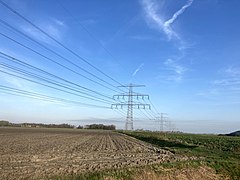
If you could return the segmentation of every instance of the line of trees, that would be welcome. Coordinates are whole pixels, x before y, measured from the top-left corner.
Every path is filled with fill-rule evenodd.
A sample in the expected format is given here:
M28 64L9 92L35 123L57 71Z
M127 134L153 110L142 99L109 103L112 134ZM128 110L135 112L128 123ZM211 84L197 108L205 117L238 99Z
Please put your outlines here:
M16 127L36 127L51 128L74 128L75 126L63 123L64 124L51 124L35 123L10 123L9 121L1 120L0 122L0 126Z
M0 122L0 126L10 126L11 123L7 121L1 120Z
M3 120L0 120L0 126L11 127L27 127L44 128L69 128L86 129L94 129L111 130L115 130L117 126L113 125L96 124L92 124L84 126L79 125L78 127L71 125L63 123L64 124L51 124L33 123L18 123L20 124L15 123L11 123L7 121Z
M96 124L89 124L91 125L87 125L83 128L86 129L95 129L110 130L115 130L116 128L116 126L114 125L110 125Z

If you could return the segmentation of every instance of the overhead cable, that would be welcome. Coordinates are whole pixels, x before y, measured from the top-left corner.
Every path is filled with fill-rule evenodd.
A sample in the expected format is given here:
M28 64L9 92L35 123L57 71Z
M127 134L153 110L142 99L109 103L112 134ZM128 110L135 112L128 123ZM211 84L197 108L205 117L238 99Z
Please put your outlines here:
M63 103L79 105L84 106L88 106L98 108L102 108L109 109L109 107L102 106L96 105L74 101L66 99L59 98L50 96L48 96L41 94L35 93L28 91L23 90L0 85L0 91L4 93L6 93L11 95L15 95L28 97L36 99L41 100L52 102L59 102Z
M72 50L56 39L50 35L38 26L36 25L28 19L15 10L9 6L4 2L1 0L0 1L0 3L5 7L15 14L21 18L25 21L27 22L37 29L49 38L55 42L63 48L72 54L76 56L76 57L84 62L105 76L113 81L119 85L123 85L121 83L114 79L110 76L108 75L98 68L91 63L89 61L82 57L78 54Z

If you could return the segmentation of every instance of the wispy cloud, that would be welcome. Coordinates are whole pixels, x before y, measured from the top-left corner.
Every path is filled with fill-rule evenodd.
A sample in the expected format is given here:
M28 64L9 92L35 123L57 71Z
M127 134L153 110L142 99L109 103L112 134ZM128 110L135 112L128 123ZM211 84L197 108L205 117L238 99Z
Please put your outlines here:
M18 79L14 78L9 75L3 74L0 72L1 74L1 81L2 81L8 84L8 85L12 85L13 86L21 89L21 88L25 87L24 82ZM0 69L4 70L4 69L0 67Z
M224 86L233 87L234 89L239 88L240 88L240 67L235 67L231 66L227 68L219 71L219 72L222 77L221 79L216 79L218 80L213 81L213 84L217 86Z
M204 97L215 96L219 94L218 90L214 88L213 89L209 89L204 91L198 92L196 95Z
M194 0L188 0L186 4L179 9L181 10L179 10L173 14L173 16L168 20L164 19L159 12L158 4L157 1L151 0L142 0L142 4L146 17L148 23L152 23L156 25L158 29L164 32L167 36L170 41L173 37L180 39L179 35L175 32L171 26L177 19L180 15L184 13L186 9L192 5L193 1Z
M231 86L240 85L240 79L238 78L224 78L226 79L215 80L213 83L214 85L223 86Z
M1 78L0 84L1 84L17 88L21 89L26 88L28 88L32 89L36 86L34 84L26 80L19 78L15 77L14 75L20 75L14 72L9 70L9 69L2 65L0 65L0 72L1 70L0 74ZM8 73L3 73L6 72ZM9 73L11 74L6 74ZM1 61L1 57L0 59ZM11 75L12 73L13 75Z
M63 21L59 20L60 19L53 18L53 20L57 25L61 26L65 26L65 23Z
M216 79L210 82L210 84L212 87L207 90L204 91L197 94L198 95L206 97L217 98L222 98L224 95L224 100L226 101L230 99L231 101L231 103L237 101L239 101L240 87L240 66L229 66L229 67L222 69L218 71L219 78Z
M169 59L165 61L164 64L165 65L171 70L173 70L176 74L181 75L185 74L183 73L188 69L183 66L178 64L177 63L177 62L171 59Z
M0 44L0 52L4 54L1 54L0 55L0 61L1 65L0 66L0 70L5 71L0 73L0 78L1 76L0 83L0 84L3 83L12 87L20 88L21 89L26 87L27 88L33 89L35 86L34 84L30 82L20 78L18 78L9 74L5 73L4 72L6 72L17 75L19 75L19 74L9 69L4 65L3 64L13 65L19 68L23 68L12 62L10 63L7 57L8 56L2 55L5 54L19 59L22 61L27 63L31 63L33 65L40 67L42 67L42 65L33 59L29 60L29 58L22 54L21 53L21 52L15 49L10 49L3 47L2 48Z
M144 65L144 63L140 64L138 68L133 72L132 77L134 77Z
M164 81L169 81L173 82L180 83L183 79L185 72L189 70L189 69L179 63L178 62L171 59L167 59L163 64L164 67L160 68L162 71L161 70L161 75L158 76L158 78Z
M48 34L53 37L59 40L62 40L63 38L64 33L66 30L66 26L64 22L59 20L55 18L50 18L49 17L50 21L46 21L38 23L38 26L42 29ZM25 25L21 27L23 31L27 33L34 38L42 42L44 42L50 44L51 44L51 40L45 35L35 28L31 26Z
M232 66L229 67L222 72L228 76L234 77L238 77L239 79L240 75L240 67L236 67Z

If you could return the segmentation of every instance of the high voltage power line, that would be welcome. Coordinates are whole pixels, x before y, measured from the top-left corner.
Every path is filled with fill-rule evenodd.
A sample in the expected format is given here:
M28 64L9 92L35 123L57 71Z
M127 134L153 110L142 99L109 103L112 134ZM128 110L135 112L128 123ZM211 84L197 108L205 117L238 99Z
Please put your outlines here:
M39 53L31 48L26 46L19 42L7 36L2 33L1 34L1 35L7 38L24 47L27 48L27 49L32 51L45 58L46 59L50 60L56 64L57 64L65 68L66 68L71 71L77 73L77 74L82 76L89 80L94 82L98 84L100 83L97 82L87 77L82 75L77 72L72 70L65 66ZM2 23L13 29L19 33L20 33L29 39L33 41L39 45L41 45L41 47L43 47L53 53L59 57L60 57L68 62L72 62L71 61L67 59L55 52L38 42L33 39L25 34L19 31L4 21L2 20L0 20L1 22ZM101 79L95 75L91 73L78 66L80 68L85 72L89 72L88 73L89 74L112 86L115 87L104 80ZM101 84L99 85L101 85L105 87L107 87ZM109 88L107 89L113 90ZM118 91L116 91L114 90L116 92Z
M151 112L153 111L150 112L146 110L145 113L151 118L155 117L155 115Z
M83 105L86 106L98 108L103 108L110 109L110 108L105 106L101 106L85 103L70 100L56 97L48 96L41 94L32 92L10 87L0 85L0 91L6 94L14 95L18 96L31 97L29 98L39 99L44 101L53 102L59 102L67 104Z
M64 68L65 69L66 69L86 79L99 85L115 92L119 92L115 90L104 85L103 84L96 81L74 70L73 70L70 68L54 60L53 59L46 56L41 53L40 53L32 48L28 47L30 46L23 45L25 44L18 42L20 41L17 41L10 37L0 32L0 36L1 35L6 38L12 41L25 48L29 50L46 59ZM100 79L99 77L98 79Z
M12 56L8 55L7 54L0 51L0 55L1 54L7 57L0 56L5 59L21 65L34 70L37 71L42 72L40 73L46 74L46 75L57 79L70 84L78 87L79 88L84 89L82 90L88 91L92 93L94 93L101 96L105 98L111 99L112 101L112 98L108 96L91 89L85 87L78 84L77 84L65 79L53 74L43 70L23 61L22 61L19 59ZM90 96L92 96L91 94Z
M24 16L9 6L4 1L0 0L1 4L10 11L31 25L47 37L69 52L77 58L81 60L89 66L109 80L106 80L98 76L92 72L80 66L69 59L32 38L26 34L11 25L5 21L0 19L0 23L6 27L16 32L54 55L87 74L91 76L91 78L82 74L66 65L59 62L54 59L47 56L25 44L1 32L0 35L30 51L55 64L71 72L107 89L117 93L122 92L116 96L128 97L128 103L126 103L122 100L118 98L111 98L111 97L87 87L79 85L79 84L58 76L57 75L36 67L17 58L2 52L0 52L0 58L10 61L16 65L4 63L6 62L0 62L0 67L4 68L2 71L0 68L0 72L40 85L59 91L90 100L106 104L114 104L116 107L127 105L129 110L120 109L116 108L115 111L122 115L127 112L126 129L133 129L133 105L140 109L151 105L156 112L151 111L140 111L135 113L141 116L146 116L147 119L151 119L154 115L158 113L157 109L149 99L150 104L147 104L143 98L144 103L139 101L138 97L142 97L145 95L130 93L130 88L130 87L123 86L121 83L110 76L68 47L49 34ZM73 101L45 95L23 90L0 86L0 90L5 92L7 94L32 97L38 99L38 98L53 101L63 102L77 104L82 102ZM99 45L112 57L111 53L83 26L81 26L96 42L100 43ZM92 107L98 107L107 108L104 106L100 106L92 104L82 103L82 105L88 105ZM125 91L118 87L124 87L129 90L125 95ZM132 97L137 96L137 101L133 103ZM116 87L113 82L121 86Z
M82 75L75 71L74 71L67 67L51 59L46 56L19 42L2 33L1 34L1 35L24 47L41 56L45 58L46 59L50 60L56 64L57 64L73 72L84 77L89 80L94 82L102 86L107 88L107 87L87 77ZM61 58L72 64L70 60L65 58L57 53L48 48L40 43L36 41L30 37L14 28L10 25L4 21L1 20L1 23L14 30L24 36L33 41L45 49L46 49ZM16 71L17 70L22 74L30 76L36 78L40 80L43 80L49 83L55 84L56 85L60 85L53 82L54 81L49 81L49 79L39 77L34 74L30 74L26 72L20 71L22 70L17 69L12 66L8 66L5 64L1 64L9 68ZM101 79L92 73L74 64L75 65L85 72L86 72L91 75L98 79L102 80L101 81L106 83L111 86L116 87L112 85L104 80ZM24 79L39 84L38 82L25 78L8 73L9 75L13 75L16 77ZM41 84L48 87L53 88L55 87L40 83ZM66 88L66 87L61 85L59 86ZM1 71L1 72L6 73L8 72ZM92 98L88 98L92 100L94 99ZM58 89L58 90L60 89L56 88L54 89ZM90 89L84 88L88 90ZM107 89L113 90L109 88ZM54 77L56 77L55 75ZM72 88L71 90L73 90ZM61 91L63 91L62 89ZM116 92L118 91L116 91L114 90ZM64 92L66 92L65 90ZM69 93L68 91L67 93ZM82 95L81 97L83 97ZM15 59L16 61L16 58ZM49 76L49 73L48 74Z
M154 116L147 111L143 112L145 111L141 111L143 115L145 115L147 118L148 119L152 118ZM135 96L138 98L138 97L142 97L144 95L138 94L132 94ZM137 104L136 102L135 105L142 106L146 106L144 104L140 103ZM126 94L122 94L121 96L124 97L126 97ZM123 104L124 103L119 103L117 104L122 106ZM0 64L4 65L6 64L1 63ZM14 74L6 73L12 75ZM14 76L19 77L19 76L14 75ZM36 78L40 78L38 77L34 76ZM6 66L4 67L8 67L10 66ZM2 55L3 53L0 52ZM36 84L36 81L32 81L35 82ZM16 70L16 68L13 69ZM27 79L25 78L24 78L25 80ZM57 90L59 90L58 87ZM147 112L148 115L146 115ZM69 89L72 90L74 89ZM119 98L114 98L117 99ZM30 75L32 75L31 73ZM27 80L29 80L28 78ZM40 84L42 84L41 82ZM56 84L55 82L54 84ZM66 92L65 90L64 92ZM122 112L121 114L123 114ZM38 83L39 85L39 82Z
M106 103L108 103L108 104L113 102L112 98L92 90L86 88L76 84L72 83L73 84L85 89L91 92L99 95L105 97L105 99L98 97L93 95L79 90L75 87L73 88L61 82L61 83L55 80L44 77L38 74L33 73L17 67L3 63L0 62L0 64L6 71L7 69L9 70L13 72L14 72L14 74L1 70L0 71L3 73L22 79L38 84L57 90L72 94L88 99ZM71 82L58 77L58 76L52 74L42 70L40 70L50 76L52 76L61 80L71 83ZM79 93L81 94L78 94L74 93L64 90L54 87L55 86L62 88ZM28 77L32 78L33 79L25 78ZM40 83L43 82L47 83L48 84ZM34 68L34 66L31 66L31 68ZM82 94L86 95L88 96L83 96ZM111 100L107 100L106 98L110 99ZM1 58L5 58L1 56L0 56ZM18 75L15 74L16 72ZM0 54L2 54L1 51Z
M142 114L139 114L145 116L147 120L151 119L151 117L145 113L145 110L144 112L141 108L140 111L140 113Z
M69 63L74 66L86 73L103 82L113 88L115 88L117 87L115 86L90 72L87 70L86 70L75 63L74 63L69 59L56 52L53 50L52 50L41 43L35 40L26 34L18 30L5 21L1 19L0 18L0 23L4 24L6 26L11 29L20 34L24 37L30 40L46 50L52 53L58 57ZM1 34L1 35L10 40L24 47L33 52L38 54L39 55L43 57L44 56L40 53L39 53L31 48L25 45L24 44L17 41L2 33ZM55 60L47 58L54 63L59 65L64 68L69 70L72 72L76 73L76 71L70 70L70 68L65 67L60 63L56 62ZM101 84L81 74L77 73L79 75L89 80L98 84ZM108 89L112 90L116 92L117 91L109 88ZM118 90L122 90L118 88L117 88ZM103 85L103 86L107 88L107 87ZM45 56L44 58L46 58Z
M105 103L107 102L103 102L103 101L92 98L86 97L80 94L78 94L65 90L59 88L46 84L42 83L38 81L32 80L28 78L21 76L11 73L1 70L0 71L1 72L8 75L19 78L20 79L21 79L34 83L38 85L40 85L56 90L61 91L65 93L69 93L68 94L77 96L91 100L97 101L100 102ZM71 89L64 87L67 89L71 90ZM108 102L107 104L109 104Z
M0 1L0 3L9 10L13 13L20 17L22 19L30 24L42 33L52 40L60 46L72 54L76 57L84 62L102 74L106 77L110 79L114 82L118 84L118 85L122 85L121 83L114 79L110 76L105 73L101 70L89 62L89 61L82 57L78 54L72 50L56 39L50 35L38 26L36 25L31 21L9 6L4 2L1 0Z

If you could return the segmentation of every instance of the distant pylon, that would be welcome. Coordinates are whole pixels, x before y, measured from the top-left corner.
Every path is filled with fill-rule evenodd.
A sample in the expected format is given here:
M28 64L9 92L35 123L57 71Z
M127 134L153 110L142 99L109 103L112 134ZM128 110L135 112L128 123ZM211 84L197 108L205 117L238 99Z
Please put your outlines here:
M157 116L155 119L155 120L158 124L159 128L159 131L162 132L164 131L164 126L167 122L166 118L168 117L164 116L165 115L168 113L159 113L157 114L161 116Z
M123 86L118 86L121 87L127 87L128 89L128 93L121 94L115 95L112 97L116 100L117 98L117 100L121 99L125 100L125 97L127 97L127 101L126 102L116 103L111 105L111 108L116 108L117 110L119 106L121 109L125 106L127 106L127 113L125 127L126 130L133 130L133 108L135 107L138 109L144 109L148 108L151 109L151 108L150 104L141 103L137 102L134 102L134 98L137 98L137 101L140 97L143 101L145 97L146 98L149 99L149 95L143 94L134 93L133 91L133 87L144 87L144 85L134 85L130 83L129 85Z

